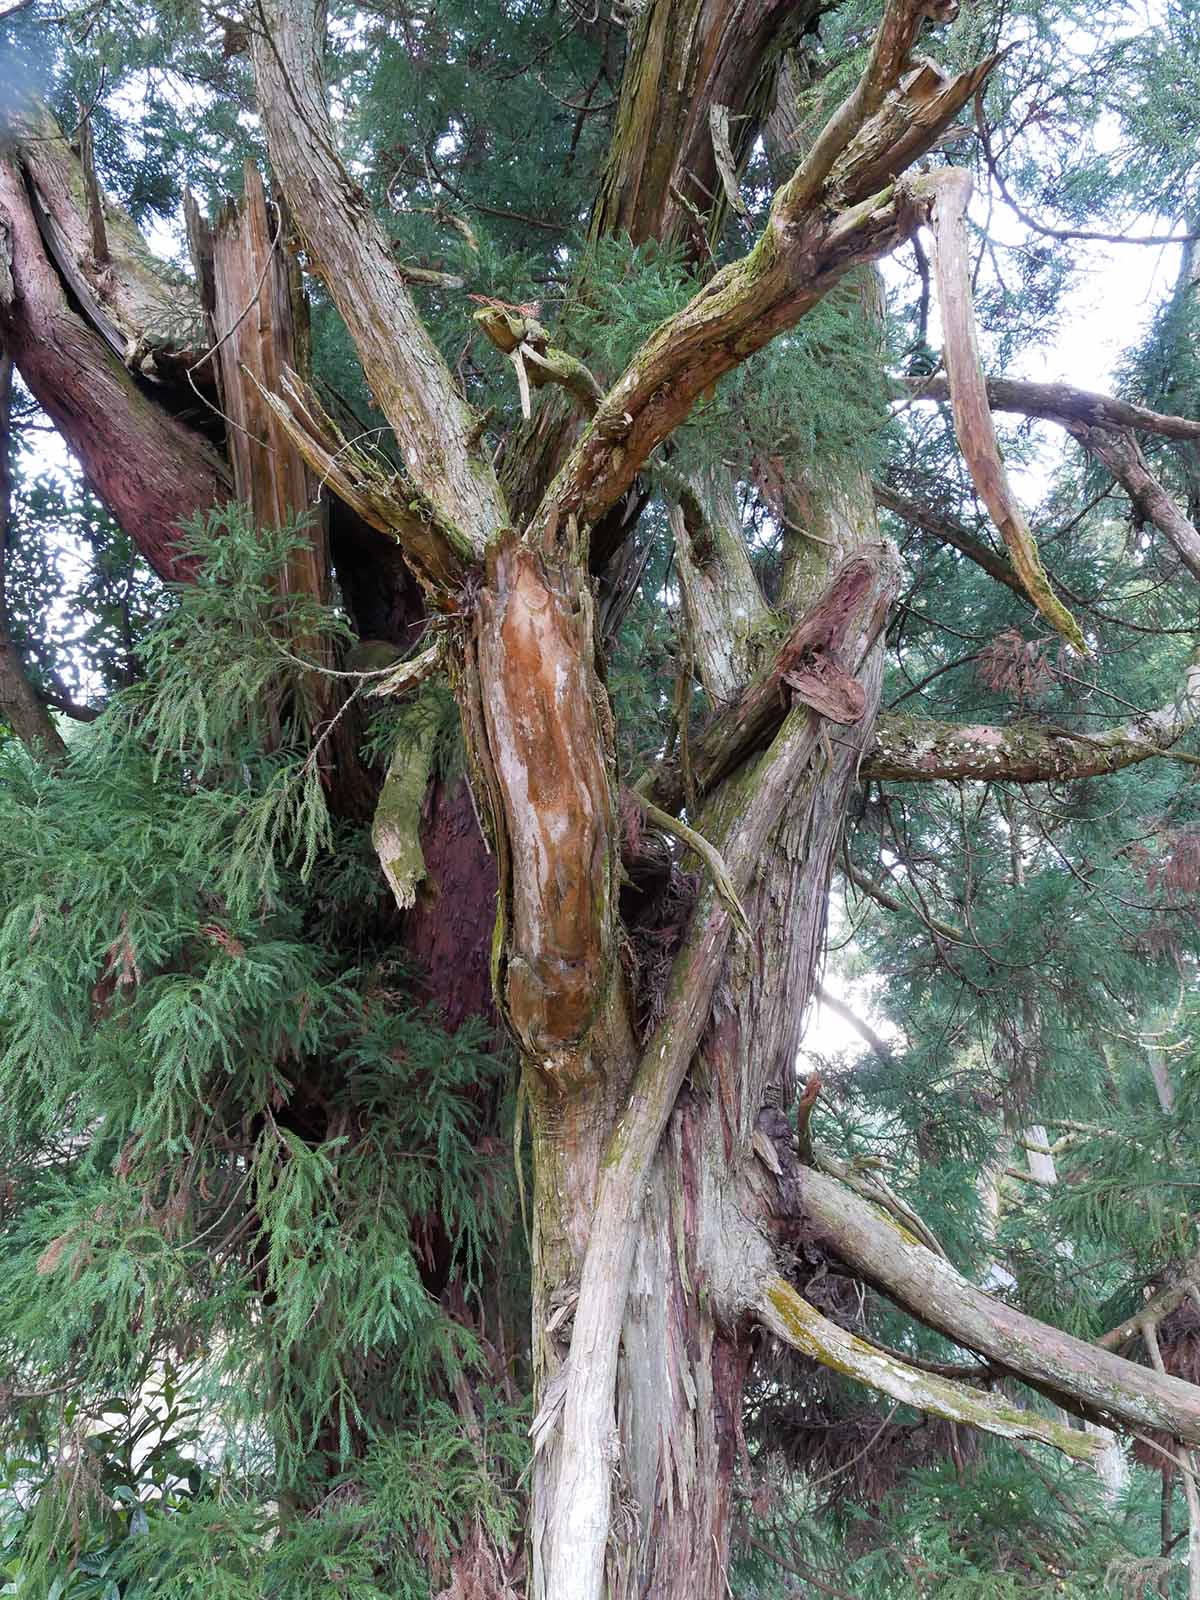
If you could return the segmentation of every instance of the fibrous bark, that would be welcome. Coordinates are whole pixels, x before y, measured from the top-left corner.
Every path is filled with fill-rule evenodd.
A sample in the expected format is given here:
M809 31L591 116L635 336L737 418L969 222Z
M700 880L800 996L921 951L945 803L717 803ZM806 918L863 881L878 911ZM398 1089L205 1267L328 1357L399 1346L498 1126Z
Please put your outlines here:
M712 383L803 316L850 271L882 256L944 205L961 224L962 175L904 173L934 145L984 79L992 61L952 78L909 58L923 23L952 9L890 0L863 79L777 194L760 240L654 332L604 394L557 362L525 318L512 346L523 365L547 361L591 417L580 427L528 433L506 464L507 499L480 449L480 430L421 322L383 233L338 152L323 83L324 10L320 0L272 0L258 11L253 53L261 114L291 218L355 341L368 383L400 445L401 474L341 438L310 387L272 353L256 373L265 399L243 415L283 437L357 514L360 567L370 562L370 532L393 535L430 608L444 613L439 648L458 701L475 799L494 853L498 920L491 942L494 1000L521 1055L534 1147L533 1349L538 1391L531 1520L534 1600L715 1596L724 1586L738 1408L755 1324L795 1337L797 1297L781 1276L771 1231L796 1198L778 1147L823 933L829 873L860 762L877 775L1075 776L1164 751L1195 718L1197 666L1172 705L1100 740L1042 730L1021 753L1015 730L938 730L905 738L893 720L874 736L886 612L898 586L894 553L879 540L870 482L853 472L836 485L790 484L788 505L807 507L789 537L776 616L749 568L727 482L685 485L674 520L690 647L714 712L682 763L648 773L642 792L669 814L671 866L704 868L694 902L683 909L665 990L642 1003L621 920L619 779L591 577L631 536L641 471ZM646 232L670 232L688 211L675 176L702 160L736 172L740 124L721 122L715 151L710 108L765 105L746 65L766 63L779 6L654 0L641 13L598 232L635 213ZM842 1180L814 1172L802 1190L844 1259L961 1342L1002 1345L1011 1370L1102 1415L1193 1429L1196 1392L1129 1377L1129 1363L1096 1367L1050 1330L1007 1322L932 1251L896 1262L896 1229ZM456 880L429 849L414 918L434 893L477 902L425 912L425 932L443 922L479 950L492 888L481 856ZM926 1384L891 1368L904 1398L1086 1453L1092 1449L1001 1403ZM814 1352L883 1375L844 1333L807 1322ZM693 20L683 76L661 74L683 16ZM435 819L447 839L470 824L463 795ZM40 247L36 226L22 244L20 271L33 272ZM418 889L413 856L395 880L401 899ZM975 472L994 479L994 451L969 450ZM411 842L416 789L403 792L403 841ZM1025 585L1046 609L1033 569L1016 539ZM405 631L394 584L386 634ZM679 846L704 839L697 864ZM19 296L3 301L15 326Z
M168 579L186 577L189 566L178 550L178 523L230 498L233 483L227 468L207 440L158 401L149 380L130 371L112 346L74 307L44 241L35 213L36 173L27 169L25 148L17 144L0 159L0 336L30 391L48 413L110 511L157 572Z

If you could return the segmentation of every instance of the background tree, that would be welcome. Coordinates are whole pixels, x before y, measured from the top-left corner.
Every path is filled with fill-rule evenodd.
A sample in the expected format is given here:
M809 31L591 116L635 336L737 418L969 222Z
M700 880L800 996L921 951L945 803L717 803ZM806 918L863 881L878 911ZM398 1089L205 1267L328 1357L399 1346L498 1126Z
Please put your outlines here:
M1195 503L1193 17L1181 9L1134 35L1119 7L838 10L657 0L623 16L442 6L345 12L288 0L235 15L111 8L11 17L0 339L109 512L29 484L18 452L5 546L6 836L2 978L6 1129L4 1344L10 1366L15 1585L183 1594L200 1564L227 1593L698 1594L855 1571L861 1593L1169 1586L1196 1497L1185 1454L1199 1439L1189 979L1195 959L1193 796ZM1090 236L1142 237L1139 215L1179 219L1180 280L1113 399L1005 374L1016 350L1050 331ZM839 860L860 954L898 1031L854 1075L829 1070L797 1100L795 1067ZM1031 532L998 449L990 409L1043 420L1067 437ZM1119 1517L1041 1452L1112 1465L1111 1427L1144 1440ZM1027 234L1016 248L967 221L969 171ZM190 272L151 256L137 224L186 213ZM67 545L96 552L67 629L53 571ZM75 712L122 684L96 726L63 743L44 706ZM911 244L916 273L885 300L871 263ZM1190 1517L1186 1582L1200 1593L1200 1514ZM1004 456L1036 459L1024 424ZM9 429L38 425L21 393Z

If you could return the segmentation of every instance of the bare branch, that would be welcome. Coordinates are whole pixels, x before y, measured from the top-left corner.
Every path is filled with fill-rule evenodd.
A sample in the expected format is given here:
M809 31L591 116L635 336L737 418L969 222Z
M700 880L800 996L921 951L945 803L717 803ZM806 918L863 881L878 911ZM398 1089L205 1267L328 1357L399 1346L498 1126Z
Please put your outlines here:
M968 1424L1009 1439L1032 1439L1051 1445L1076 1460L1093 1462L1105 1446L1102 1437L1070 1427L1049 1417L1011 1405L1004 1397L916 1367L882 1351L825 1318L780 1276L764 1282L756 1311L761 1322L780 1339L815 1360L871 1386L898 1401L950 1421Z
M369 526L402 542L411 567L431 586L438 604L453 604L452 593L462 575L457 560L431 522L413 510L412 487L356 440L346 440L320 403L313 389L288 367L283 369L280 379L281 396L260 388L263 400L310 469L317 475L319 489L328 486ZM252 372L244 374L257 384Z
M1133 433L1125 430L1117 431L1075 423L1064 423L1067 428L1091 454L1104 464L1125 490L1139 516L1155 525L1174 548L1183 563L1194 576L1200 579L1200 533L1179 507L1174 498L1152 474Z
M1200 421L1159 413L1142 406L1061 383L1038 383L990 376L986 381L987 398L992 410L1018 413L1067 425L1072 423L1109 428L1128 428L1182 440L1200 440ZM950 395L948 379L943 376L936 375L919 378L903 378L896 380L917 400L946 401Z
M1077 623L1053 592L1026 519L1009 482L999 450L988 401L976 334L966 233L966 209L971 190L969 174L954 168L939 174L930 212L935 241L934 265L940 299L945 345L944 350L956 435L975 484L998 527L1019 577L1040 614L1083 655L1087 647Z
M45 250L75 298L87 322L126 366L151 380L180 375L188 367L203 360L207 341L201 305L192 285L157 265L131 218L102 195L93 169L74 149L48 109L30 99L8 110L13 163L22 171L29 203ZM90 156L90 139L84 139L83 157Z
M537 319L520 308L506 307L491 301L475 312L474 319L491 342L503 353L523 364L527 382L537 389L554 383L567 390L576 400L587 416L594 414L604 394L594 376L584 363L550 342L548 332ZM528 418L528 407L526 403L522 408Z
M904 901L858 870L847 857L842 864L842 869L848 879L862 892L886 909L902 915L909 915L921 922L934 934L953 943L973 946L977 946L977 941L969 937L966 932L929 916L920 908Z
M1200 1388L1177 1378L1157 1374L1027 1316L970 1284L949 1262L932 1253L860 1196L820 1171L806 1170L802 1176L802 1201L805 1212L843 1259L925 1324L1036 1386L1057 1392L1109 1425L1161 1429L1188 1443L1200 1442Z
M997 581L1008 587L1029 605L1033 603L1019 576L1011 564L1000 557L951 519L900 495L884 484L876 483L872 486L876 503L964 554Z
M1194 727L1200 712L1200 654L1192 655L1175 696L1159 708L1136 717L1120 727L1095 736L1033 723L1009 726L965 725L883 714L876 723L875 742L862 763L863 777L918 782L944 778L1027 783L1064 781L1110 773L1155 756L1200 763L1200 758L1171 748Z
M648 819L654 826L664 830L680 840L704 862L715 892L732 919L735 927L742 938L749 941L752 933L744 908L721 853L699 833L639 795L638 800Z
M370 389L393 430L415 489L416 515L428 525L427 539L443 545L442 560L422 559L424 571L471 565L507 520L495 475L472 435L474 420L417 312L402 271L364 193L349 174L337 149L322 76L325 0L262 0L252 48L258 98L273 163L314 268L320 272L357 348Z
M838 997L830 992L824 984L818 984L814 990L815 996L821 1005L841 1018L858 1033L860 1037L881 1061L889 1065L895 1064L895 1057L891 1049L869 1023Z

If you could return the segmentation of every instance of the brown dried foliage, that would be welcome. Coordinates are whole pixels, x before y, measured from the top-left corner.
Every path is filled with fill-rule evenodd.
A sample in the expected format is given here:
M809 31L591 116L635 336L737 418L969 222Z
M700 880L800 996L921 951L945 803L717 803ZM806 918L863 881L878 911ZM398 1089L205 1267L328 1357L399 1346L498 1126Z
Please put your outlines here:
M976 670L980 681L992 691L1012 696L1023 706L1038 699L1057 679L1061 648L1055 649L1054 642L1046 639L1026 639L1014 628L1003 629L978 655Z

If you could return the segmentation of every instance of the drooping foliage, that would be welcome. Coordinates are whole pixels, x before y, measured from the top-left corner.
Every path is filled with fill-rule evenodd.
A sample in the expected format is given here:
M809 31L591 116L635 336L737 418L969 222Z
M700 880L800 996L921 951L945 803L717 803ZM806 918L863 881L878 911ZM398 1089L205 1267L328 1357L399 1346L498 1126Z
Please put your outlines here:
M480 1149L479 1126L502 1117L506 1071L480 1024L449 1033L419 1004L389 948L393 921L360 837L330 823L303 704L303 673L287 642L345 626L279 594L273 582L297 534L253 529L231 508L193 531L203 573L142 641L145 675L75 739L68 764L47 776L13 743L3 750L3 981L5 1208L2 1290L10 1490L32 1513L9 1527L9 1558L29 1593L53 1573L77 1593L189 1593L198 1556L220 1594L323 1594L335 1568L355 1595L423 1593L429 1562L446 1559L474 1526L511 1533L511 1484L522 1435L520 1391L501 1387L465 1305L452 1317L437 1300L439 1278L499 1316L520 1282L498 1289L513 1230L511 1161L502 1145ZM483 1431L467 1436L452 1400L457 1386L478 1381L485 1390ZM268 1501L293 1505L301 1539L271 1545ZM335 1509L319 1520L303 1513L317 1502Z

